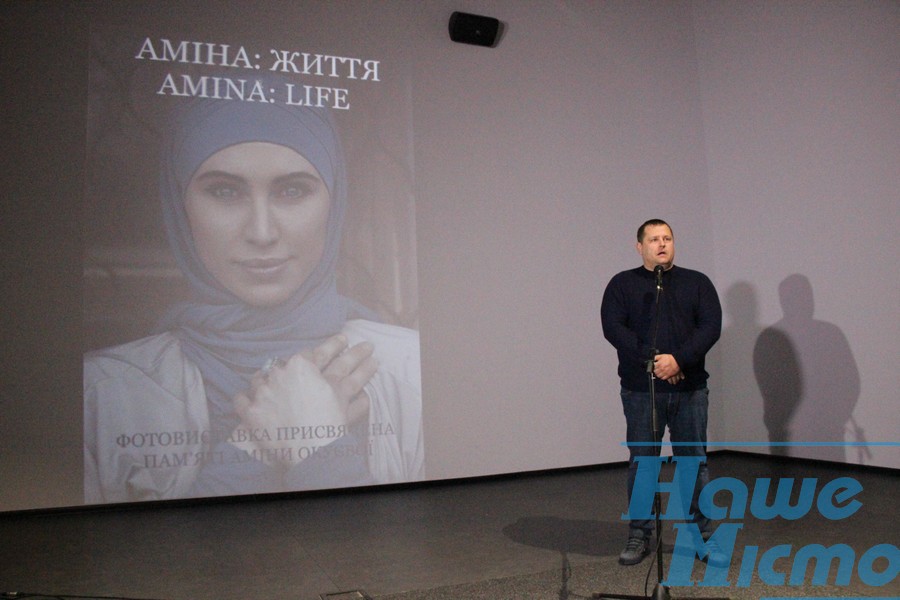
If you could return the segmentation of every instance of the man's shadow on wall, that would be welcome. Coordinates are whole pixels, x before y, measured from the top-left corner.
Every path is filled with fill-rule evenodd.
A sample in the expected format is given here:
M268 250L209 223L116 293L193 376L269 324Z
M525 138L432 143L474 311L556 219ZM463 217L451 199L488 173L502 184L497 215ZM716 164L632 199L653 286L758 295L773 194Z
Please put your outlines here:
M721 417L724 421L723 432L716 431L716 436L720 439L757 442L768 438L763 422L763 404L759 389L755 381L751 357L757 341L763 329L758 320L758 303L753 285L745 281L737 281L726 291L723 305L730 324L723 331L717 346L721 368L721 390L716 394L722 398Z
M811 284L805 275L792 274L779 284L779 297L784 317L760 333L753 350L753 370L763 401L764 422L767 429L770 443L788 442L803 443L842 443L860 394L860 378L858 369L846 337L836 325L814 318L814 299ZM847 458L844 446L836 445L814 445L799 447L781 445L771 447L771 453L778 455L802 455L808 458L845 462ZM854 432L855 441L864 441L859 430ZM860 462L865 462L865 454L860 455Z

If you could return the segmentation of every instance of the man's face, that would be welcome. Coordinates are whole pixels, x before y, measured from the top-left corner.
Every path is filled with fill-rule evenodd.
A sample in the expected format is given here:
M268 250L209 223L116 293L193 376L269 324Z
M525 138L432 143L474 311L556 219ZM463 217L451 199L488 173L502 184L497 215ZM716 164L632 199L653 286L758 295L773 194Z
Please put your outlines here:
M661 265L667 270L672 266L674 259L674 239L670 228L665 225L650 225L645 228L642 241L636 244L636 249L642 258L644 267L649 270L654 270L657 265Z

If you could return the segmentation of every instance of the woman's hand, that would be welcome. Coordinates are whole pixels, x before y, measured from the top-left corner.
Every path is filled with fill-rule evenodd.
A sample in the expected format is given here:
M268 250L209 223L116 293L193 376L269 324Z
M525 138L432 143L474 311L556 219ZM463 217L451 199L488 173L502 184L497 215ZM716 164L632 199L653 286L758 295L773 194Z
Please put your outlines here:
M342 333L330 338L310 352L301 354L315 365L332 386L340 401L348 406L347 421L353 423L368 415L369 399L363 390L365 385L377 371L378 365L373 356L374 346L369 342L363 342L348 349L348 341Z
M321 435L339 437L346 432L346 426L368 415L368 398L362 389L378 369L373 355L374 348L371 343L364 342L349 348L345 335L340 334L330 338L312 350L295 355L279 366L254 374L249 389L234 398L234 406L242 421L240 427L252 434L234 444L266 462L272 462L289 465L300 461L297 451L289 451L305 434L296 432L312 432L316 439L304 441L329 443L334 439L317 437Z

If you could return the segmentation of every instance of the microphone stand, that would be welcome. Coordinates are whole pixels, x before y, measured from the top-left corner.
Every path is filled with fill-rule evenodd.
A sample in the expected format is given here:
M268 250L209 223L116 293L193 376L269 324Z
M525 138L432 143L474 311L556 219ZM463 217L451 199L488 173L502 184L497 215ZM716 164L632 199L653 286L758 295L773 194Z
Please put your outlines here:
M651 596L641 595L630 595L599 592L592 595L593 599L650 600L671 600L669 587L662 584L663 578L663 564L662 549L663 545L661 521L661 496L658 484L654 496L654 502L656 546L655 550L657 566L657 583ZM654 374L655 357L659 352L656 347L659 329L660 313L660 300L663 289L662 283L663 265L657 265L654 270L656 277L655 320L650 357L647 361L646 366L650 395L651 420L654 445L659 453L662 435L659 427L655 399L655 382L656 378Z

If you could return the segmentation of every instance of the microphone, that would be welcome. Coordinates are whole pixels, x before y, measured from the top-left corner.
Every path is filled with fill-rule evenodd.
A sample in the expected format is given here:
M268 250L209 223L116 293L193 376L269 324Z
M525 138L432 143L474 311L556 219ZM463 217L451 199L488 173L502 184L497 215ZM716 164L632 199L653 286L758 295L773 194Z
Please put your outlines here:
M657 289L660 290L662 289L662 279L664 268L662 265L657 265L654 269L656 276L656 281Z

